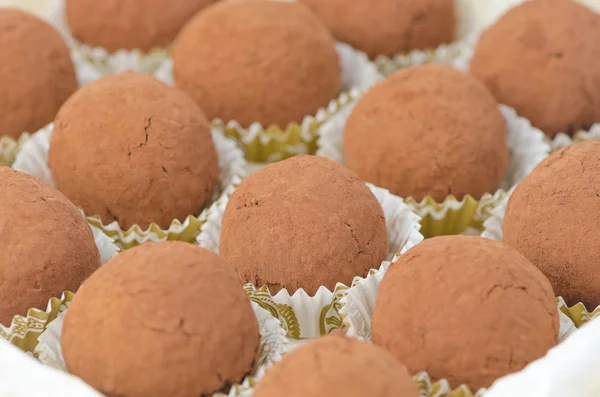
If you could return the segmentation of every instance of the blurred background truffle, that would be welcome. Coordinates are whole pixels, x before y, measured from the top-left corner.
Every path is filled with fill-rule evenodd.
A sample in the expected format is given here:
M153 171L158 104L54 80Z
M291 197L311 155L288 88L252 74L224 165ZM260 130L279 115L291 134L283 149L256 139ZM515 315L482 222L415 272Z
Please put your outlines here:
M571 0L538 0L526 2L512 9L482 35L476 47L470 71L485 83L498 101L516 109L519 114L529 119L533 125L552 137L561 132L572 134L579 129L588 129L594 122L600 122L600 69L592 66L600 63L600 15Z
M449 236L426 240L409 251L390 267L383 279L378 292L372 319L372 335L374 343L389 350L406 365L412 374L425 369L434 380L446 378L454 388L464 383L474 390L489 386L498 378L521 369L531 362L545 355L558 341L559 322L557 305L551 285L541 272L514 249L497 242L479 237Z
M8 327L14 315L26 315L29 308L45 309L51 297L60 297L64 291L77 291L82 282L100 266L100 255L95 243L93 234L85 219L73 204L59 192L31 176L0 165L0 323Z
M332 36L318 18L304 5L292 2L253 0L233 0L218 3L199 13L182 31L177 40L173 56L173 71L176 85L191 96L202 108L210 119L219 118L227 122L235 119L245 128L255 121L265 126L273 124L284 127L293 122L300 123L306 115L314 115L318 109L325 106L339 95L341 82L339 61Z
M391 56L408 52L415 49L424 49L436 47L441 44L453 41L455 37L456 23L454 0L377 0L375 5L372 0L298 0L309 6L324 22L337 40L347 43L364 52L373 58L379 55Z
M136 224L145 229L153 222L166 229L174 219L184 221L188 215L198 215L211 199L218 179L218 157L212 138L208 121L194 102L182 92L163 83L146 74L128 72L121 74L106 76L82 88L68 100L57 115L49 151L49 165L57 187L88 215L99 215L106 224L117 221L121 227L128 228Z
M114 52L120 49L139 49L143 51L147 51L153 48L166 47L172 43L180 30L190 18L203 8L219 0L132 0L110 1L86 0L65 0L65 10L67 22L71 32L76 39L85 44L102 47L110 52Z
M360 99L350 115L345 126L343 146L346 164L362 179L388 189L393 193L402 197L412 197L419 200L429 196L440 202L450 195L456 196L460 201L467 193L478 199L486 192L495 192L507 169L509 156L506 123L494 99L485 86L472 76L447 66L430 64L403 69L377 84Z
M71 59L69 50L59 33L46 22L30 14L14 9L0 8L0 81L0 108L2 112L0 127L0 136L7 135L16 139L24 132L33 133L53 120L61 105L78 87L74 66Z

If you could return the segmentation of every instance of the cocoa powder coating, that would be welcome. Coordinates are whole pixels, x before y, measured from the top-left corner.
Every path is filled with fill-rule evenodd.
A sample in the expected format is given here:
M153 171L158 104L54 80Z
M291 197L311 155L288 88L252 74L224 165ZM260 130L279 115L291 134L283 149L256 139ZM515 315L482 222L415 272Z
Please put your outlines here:
M74 298L65 318L62 336L62 348L67 369L107 396L132 397L158 397L171 396L186 397L209 396L218 391L227 394L231 385L239 382L252 371L258 356L260 338L257 321L249 300L230 265L217 255L207 250L183 242L163 242L145 244L123 252L104 265L86 281Z
M0 8L0 107L2 114L0 125L0 136L7 135L16 139L24 132L33 133L52 121L64 101L76 90L78 85L69 50L58 32L43 20L19 10Z
M559 323L556 301L551 285L540 271L515 250L501 243L478 237L452 236L429 239L409 251L390 267L380 286L372 318L372 342L387 349L405 364L412 374L425 369L435 380L446 378L454 388L466 383L473 390L490 386L497 378L520 370L533 361L545 355L548 350L557 344Z
M182 27L200 10L219 0L135 0L115 1L79 0L65 0L65 12L68 25L73 36L80 42L94 46L99 46L110 52L114 52L121 49L139 49L143 51L148 51L154 48L166 47L171 44Z
M178 37L173 56L173 71L176 85L192 97L202 108L210 119L219 118L225 121L237 120L244 128L257 121L266 126L274 124L283 128L293 122L300 123L305 116L311 115L337 97L341 86L340 67L332 36L318 18L305 6L300 3L257 0L233 0L220 2L199 13L182 31Z
M336 39L350 44L354 47L366 53L372 58L381 55L391 56L413 50L430 48L453 41L455 37L456 19L455 13L454 0L378 0L375 7L371 0L353 0L349 2L345 0L298 0L309 6L323 21L332 32Z
M0 165L0 323L8 327L14 315L26 315L29 308L45 309L50 298L59 296L65 291L76 291L84 280L100 266L100 255L95 243L93 234L87 223L76 207L59 192L31 176Z
M571 0L537 0L525 2L509 11L481 36L471 63L471 72L485 83L498 101L512 107L551 137L560 132L572 134L581 128L588 129L594 123L600 121L600 69L589 66L597 64L600 60L600 15Z
M354 173L333 161L315 156L299 156L270 165L246 178L234 192L227 205L223 218L219 252L235 267L243 282L251 283L258 287L267 286L272 294L284 288L291 294L302 287L312 297L322 285L332 291L338 282L350 285L355 276L365 277L370 269L379 267L386 254L387 232L383 210L373 194Z
M375 86L361 98L348 119L345 127L343 146L346 164L362 179L388 189L395 194L420 200L429 195L439 202L451 194L460 199L467 194L480 198L484 193L495 191L507 169L509 156L506 123L492 96L482 83L467 74L447 66L432 64L407 68L397 72Z
M600 305L600 277L596 237L600 238L600 232L597 227L600 222L600 141L587 141L560 150L552 154L535 168L519 185L510 198L505 214L503 226L503 238L505 243L515 248L535 265L548 277L558 295L563 297L570 306L582 301L591 311Z
M267 370L263 379L258 383L254 393L254 397L311 397L334 396L359 397L367 396L376 397L420 397L418 389L403 365L392 355L383 349L366 342L336 334L314 340L288 354L271 369Z
M121 227L128 228L135 224L145 229L152 222L166 229L175 218L183 222L188 215L198 215L210 200L218 178L218 157L212 138L208 121L194 102L182 92L166 85L148 75L128 72L104 77L82 88L67 101L57 116L50 144L49 163L57 188L84 210L87 215L99 215L106 224L117 221Z

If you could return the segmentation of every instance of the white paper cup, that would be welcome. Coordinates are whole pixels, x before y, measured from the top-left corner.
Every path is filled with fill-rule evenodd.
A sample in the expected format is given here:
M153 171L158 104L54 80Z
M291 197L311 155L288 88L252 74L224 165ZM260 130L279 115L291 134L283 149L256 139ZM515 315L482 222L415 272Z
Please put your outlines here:
M28 133L24 133L18 140L8 136L0 136L0 164L11 166L14 162L17 154L23 144L28 140L30 136Z

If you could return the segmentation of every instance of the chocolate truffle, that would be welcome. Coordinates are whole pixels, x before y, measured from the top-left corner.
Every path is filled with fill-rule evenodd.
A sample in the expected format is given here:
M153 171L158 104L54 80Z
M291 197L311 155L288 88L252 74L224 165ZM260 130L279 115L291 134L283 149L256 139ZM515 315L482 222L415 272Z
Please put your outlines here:
M515 248L541 270L549 279L558 295L563 296L568 304L583 302L591 311L600 305L600 267L597 244L600 238L600 149L600 141L587 141L561 150L552 154L535 168L517 188L510 198L505 214L503 228L503 239L509 245Z
M571 0L538 0L528 1L506 13L500 20L482 35L476 47L470 71L485 83L498 101L514 107L518 112L551 137L560 132L572 134L581 128L587 129L594 123L600 121L600 69L590 66L600 63L600 15Z
M370 269L379 267L386 256L387 232L383 210L371 191L349 170L331 160L314 156L299 156L270 165L246 178L233 193L227 205L223 218L220 242L220 251L235 267L243 282L251 283L258 287L268 286L272 294L284 288L291 294L301 288L311 295L315 294L321 285L333 291L337 282L350 285L355 276L366 276Z
M59 192L31 176L0 165L0 323L8 327L14 315L26 315L29 308L45 309L50 298L59 296L65 291L76 291L84 280L100 266L100 255L95 243L92 231L76 207Z
M265 376L257 385L254 397L311 397L334 396L359 397L420 397L419 391L404 367L393 355L384 350L366 342L336 334L314 340L288 354L271 369L267 370Z
M7 135L16 139L24 132L33 133L52 121L64 101L76 90L78 85L69 50L58 32L45 22L37 17L15 9L0 8L0 81L0 107L2 114L0 125L0 136Z
M139 49L145 51L160 47L165 47L171 44L180 30L190 18L203 8L218 0L155 0L151 1L143 0L123 0L116 2L92 0L65 0L65 10L67 22L71 32L75 38L81 42L94 46L99 46L111 52L121 49Z
M305 116L314 114L338 95L341 83L340 68L332 36L316 16L304 5L292 2L253 0L232 0L220 2L199 13L184 28L178 37L173 56L173 71L176 85L190 95L202 108L210 119L219 118L226 121L235 120L245 127L256 121L265 126L273 124L284 127L293 122L301 122Z
M194 102L182 92L166 85L148 75L128 72L104 77L82 88L68 100L57 115L49 151L49 165L57 187L88 215L99 215L106 224L116 220L123 229L136 224L145 229L152 222L166 229L175 218L183 222L188 215L197 215L210 200L218 178L218 160L208 121Z
M411 374L426 369L433 379L446 378L455 388L464 383L474 390L489 386L498 378L521 369L531 362L541 357L557 343L559 325L557 305L551 285L540 271L515 250L501 243L479 237L449 236L427 240L409 251L390 267L380 286L372 318L372 335L374 343L387 349L406 364Z
M509 155L506 123L492 96L482 83L467 74L447 66L432 64L407 68L397 72L375 86L361 98L348 119L345 127L343 147L346 163L362 179L388 189L395 194L420 200L429 195L439 202L452 194L459 199L468 194L478 199L485 193L495 191L507 169Z
M209 396L218 391L228 392L229 385L239 382L252 371L258 355L260 339L257 321L248 298L231 266L217 255L207 250L182 242L150 243L127 250L104 265L87 280L74 298L65 318L62 334L62 348L67 369L104 394L123 397Z
M338 40L348 43L372 57L379 55L385 55L389 56L417 49L431 48L454 40L456 23L454 0L377 0L376 6L369 0L298 0L309 6L324 22Z

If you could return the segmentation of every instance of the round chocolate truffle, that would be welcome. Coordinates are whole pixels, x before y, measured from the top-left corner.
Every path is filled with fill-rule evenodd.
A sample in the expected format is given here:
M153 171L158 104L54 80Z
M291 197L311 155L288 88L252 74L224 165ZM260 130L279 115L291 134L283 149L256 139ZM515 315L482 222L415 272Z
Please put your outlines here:
M106 224L116 220L121 227L128 228L135 224L145 229L152 222L166 229L175 218L183 222L188 215L197 215L211 199L218 177L218 157L212 138L208 121L194 102L182 92L166 85L148 75L128 72L104 77L82 88L68 100L57 115L49 149L49 165L57 187L88 215L99 215Z
M138 49L145 51L160 47L166 47L172 43L182 27L200 10L218 0L129 0L116 2L91 0L65 0L65 10L67 22L70 30L74 37L81 42L89 45L102 47L112 53L120 49Z
M50 298L60 296L63 291L76 291L84 280L100 266L100 255L95 243L92 231L82 215L72 203L58 191L31 176L0 165L0 323L9 326L14 315L26 315L29 308L45 309Z
M314 340L288 354L271 369L267 370L265 376L257 385L254 397L311 397L334 396L359 397L367 396L376 397L420 397L419 390L402 364L390 353L369 343L336 334Z
M176 85L190 95L202 108L210 119L219 118L226 121L235 120L245 127L256 121L265 126L273 124L284 127L293 122L301 122L305 116L314 114L338 95L341 83L339 61L332 36L318 18L304 5L293 2L254 0L233 0L218 3L199 13L184 28L178 37L173 56L173 71Z
M403 197L412 197L419 200L431 195L437 202L442 201L450 194L460 199L467 194L479 199L484 193L495 191L507 169L509 156L507 127L494 99L484 85L469 75L447 66L432 64L407 68L397 72L375 86L361 98L348 119L345 127L343 146L346 164L362 179L388 189L393 193Z
M489 386L498 378L521 369L531 362L545 355L548 350L557 344L559 325L557 305L551 285L540 271L515 250L501 243L479 237L451 236L430 239L413 248L390 267L380 286L372 318L372 335L374 343L389 350L406 364L411 374L426 369L433 379L446 378L454 388L464 383L475 390Z
M503 238L505 243L515 248L535 265L548 277L558 295L563 296L568 304L583 302L591 311L600 305L600 264L598 260L597 236L600 240L600 162L600 141L587 141L566 148L552 154L535 168L519 185L510 198L505 214L503 226Z
M376 6L369 0L299 0L309 6L324 22L338 40L345 42L366 53L373 58L380 54L389 56L417 49L431 48L454 40L456 23L454 0L377 0Z
M600 63L600 15L573 1L559 0L538 0L526 2L508 12L481 36L471 63L471 72L485 83L498 101L514 107L518 112L551 137L560 132L572 134L581 128L587 129L594 123L600 121L600 69L590 66Z
M150 243L127 250L104 265L87 280L74 298L65 318L62 334L62 348L67 369L104 394L124 397L209 396L218 391L228 392L228 387L240 381L251 372L258 357L260 338L257 321L250 303L232 267L219 256L207 250L182 242Z
M37 17L15 9L0 8L0 81L0 108L2 112L0 127L0 136L7 135L16 139L24 132L33 133L52 121L64 101L76 90L78 85L69 50L58 32L47 23Z
M365 277L370 269L379 267L386 256L387 244L387 232L383 210L371 191L349 170L331 160L314 156L299 156L270 165L246 178L233 193L227 205L223 218L220 245L221 254L235 266L243 282L251 283L258 287L268 286L272 294L284 288L291 294L301 288L312 296L322 285L332 291L338 281L349 286L355 276Z

